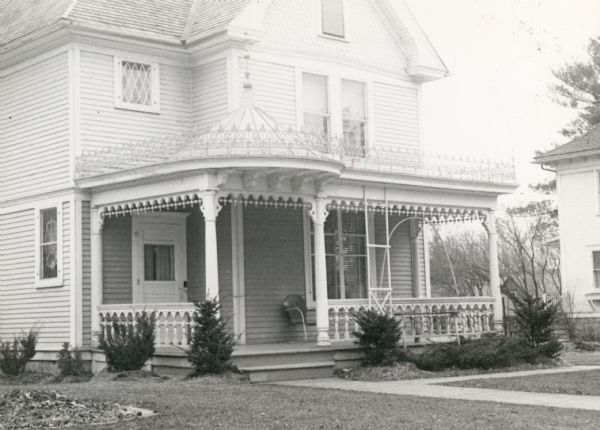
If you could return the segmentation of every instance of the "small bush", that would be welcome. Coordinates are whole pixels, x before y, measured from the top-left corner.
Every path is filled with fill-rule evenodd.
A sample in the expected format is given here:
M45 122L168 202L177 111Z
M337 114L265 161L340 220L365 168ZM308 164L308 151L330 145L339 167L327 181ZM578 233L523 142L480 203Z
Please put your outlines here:
M16 376L20 375L24 370L27 363L34 357L38 332L32 329L28 332L14 337L12 341L8 341L6 342L0 341L0 368L4 374Z
M221 316L221 307L218 299L208 300L196 305L198 309L198 314L195 318L196 327L193 334L191 348L188 354L188 359L191 363L193 369L192 376L197 376L211 374L222 374L229 370L235 369L231 362L231 357L235 343L235 338L229 331L226 326L226 322Z
M553 326L559 320L560 305L545 302L539 298L536 298L530 294L525 294L522 298L514 298L516 322L519 328L518 335L526 340L534 351L550 358L555 358L560 352L562 347L553 333Z
M89 373L85 370L82 358L81 351L76 348L71 351L69 342L65 342L62 347L57 356L57 365L59 369L60 376L64 377L71 376L83 376Z
M352 333L356 338L355 343L361 348L365 355L364 364L369 365L379 365L384 363L388 363L394 360L394 356L397 346L402 334L399 322L391 315L385 314L381 314L373 310L361 310L355 315L355 319L361 330Z
M135 330L131 330L127 325L121 325L117 320L113 324L113 332L111 336L101 336L99 346L106 356L108 370L112 372L116 372L138 370L142 369L145 364L153 355L155 351L155 315L143 312L135 316L136 322Z

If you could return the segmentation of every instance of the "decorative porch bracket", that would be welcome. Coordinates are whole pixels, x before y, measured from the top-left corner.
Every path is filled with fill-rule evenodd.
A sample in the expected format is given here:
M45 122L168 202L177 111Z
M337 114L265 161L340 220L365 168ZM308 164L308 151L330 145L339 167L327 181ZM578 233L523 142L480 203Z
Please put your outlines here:
M330 346L327 284L325 241L324 225L329 213L327 209L327 201L325 197L321 196L317 196L309 213L314 225L314 250L315 268L316 311L317 337L317 346Z

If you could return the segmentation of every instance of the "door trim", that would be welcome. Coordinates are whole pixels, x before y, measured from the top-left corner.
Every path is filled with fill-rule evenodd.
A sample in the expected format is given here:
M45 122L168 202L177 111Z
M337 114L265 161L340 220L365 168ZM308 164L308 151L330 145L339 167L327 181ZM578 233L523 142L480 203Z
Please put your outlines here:
M132 215L131 231L132 243L132 304L144 303L144 297L142 285L143 281L139 283L140 264L143 269L143 258L141 262L139 253L140 243L140 229L147 225L157 225L166 224L178 226L183 231L179 238L175 238L176 247L181 246L184 251L184 256L187 255L187 232L186 219L191 214L182 212L168 212L163 213L139 214ZM187 256L182 263L176 261L176 265L182 264L180 272L184 279L177 279L178 270L176 268L176 282L183 284L187 279ZM179 284L178 289L183 287Z

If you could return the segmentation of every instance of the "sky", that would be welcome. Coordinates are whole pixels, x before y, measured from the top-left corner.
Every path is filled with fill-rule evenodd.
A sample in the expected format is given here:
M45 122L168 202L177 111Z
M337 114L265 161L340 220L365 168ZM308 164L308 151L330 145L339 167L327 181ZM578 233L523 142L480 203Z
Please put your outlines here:
M521 193L528 183L534 183L552 177L530 162L536 150L545 150L567 141L558 131L576 116L575 112L554 103L549 88L554 81L552 70L572 61L586 59L586 45L591 37L600 36L600 0L405 0L450 71L450 77L424 84L422 98L423 144L424 150L480 157L507 159L514 156Z

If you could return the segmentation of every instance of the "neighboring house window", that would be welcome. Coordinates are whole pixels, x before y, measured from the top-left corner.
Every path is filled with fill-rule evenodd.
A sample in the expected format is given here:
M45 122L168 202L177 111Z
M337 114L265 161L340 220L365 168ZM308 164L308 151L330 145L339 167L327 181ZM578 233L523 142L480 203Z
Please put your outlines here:
M330 118L328 100L328 82L327 77L319 75L303 73L303 89L304 129L308 132L325 135L329 135L330 127Z
M596 288L600 288L600 251L594 251L592 252L593 260L593 266L594 286Z
M159 84L159 68L157 63L148 63L125 60L120 58L116 58L115 63L115 106L121 108L151 112L159 112L160 108L159 95L160 91Z
M37 287L49 287L62 285L62 251L61 228L61 213L58 207L48 207L46 208L38 209L36 215L36 227L35 231L36 239L36 262L35 282Z
M356 149L365 150L367 141L366 88L365 83L348 80L342 80L342 103L343 129L344 141Z
M344 19L343 0L322 0L322 32L326 35L344 38L345 36Z
M325 245L327 276L328 299L354 299L367 298L367 276L366 269L367 263L365 225L364 212L347 212L339 210L332 210L329 215L325 224ZM314 290L314 236L311 222L311 248L313 279L313 297L316 297Z

